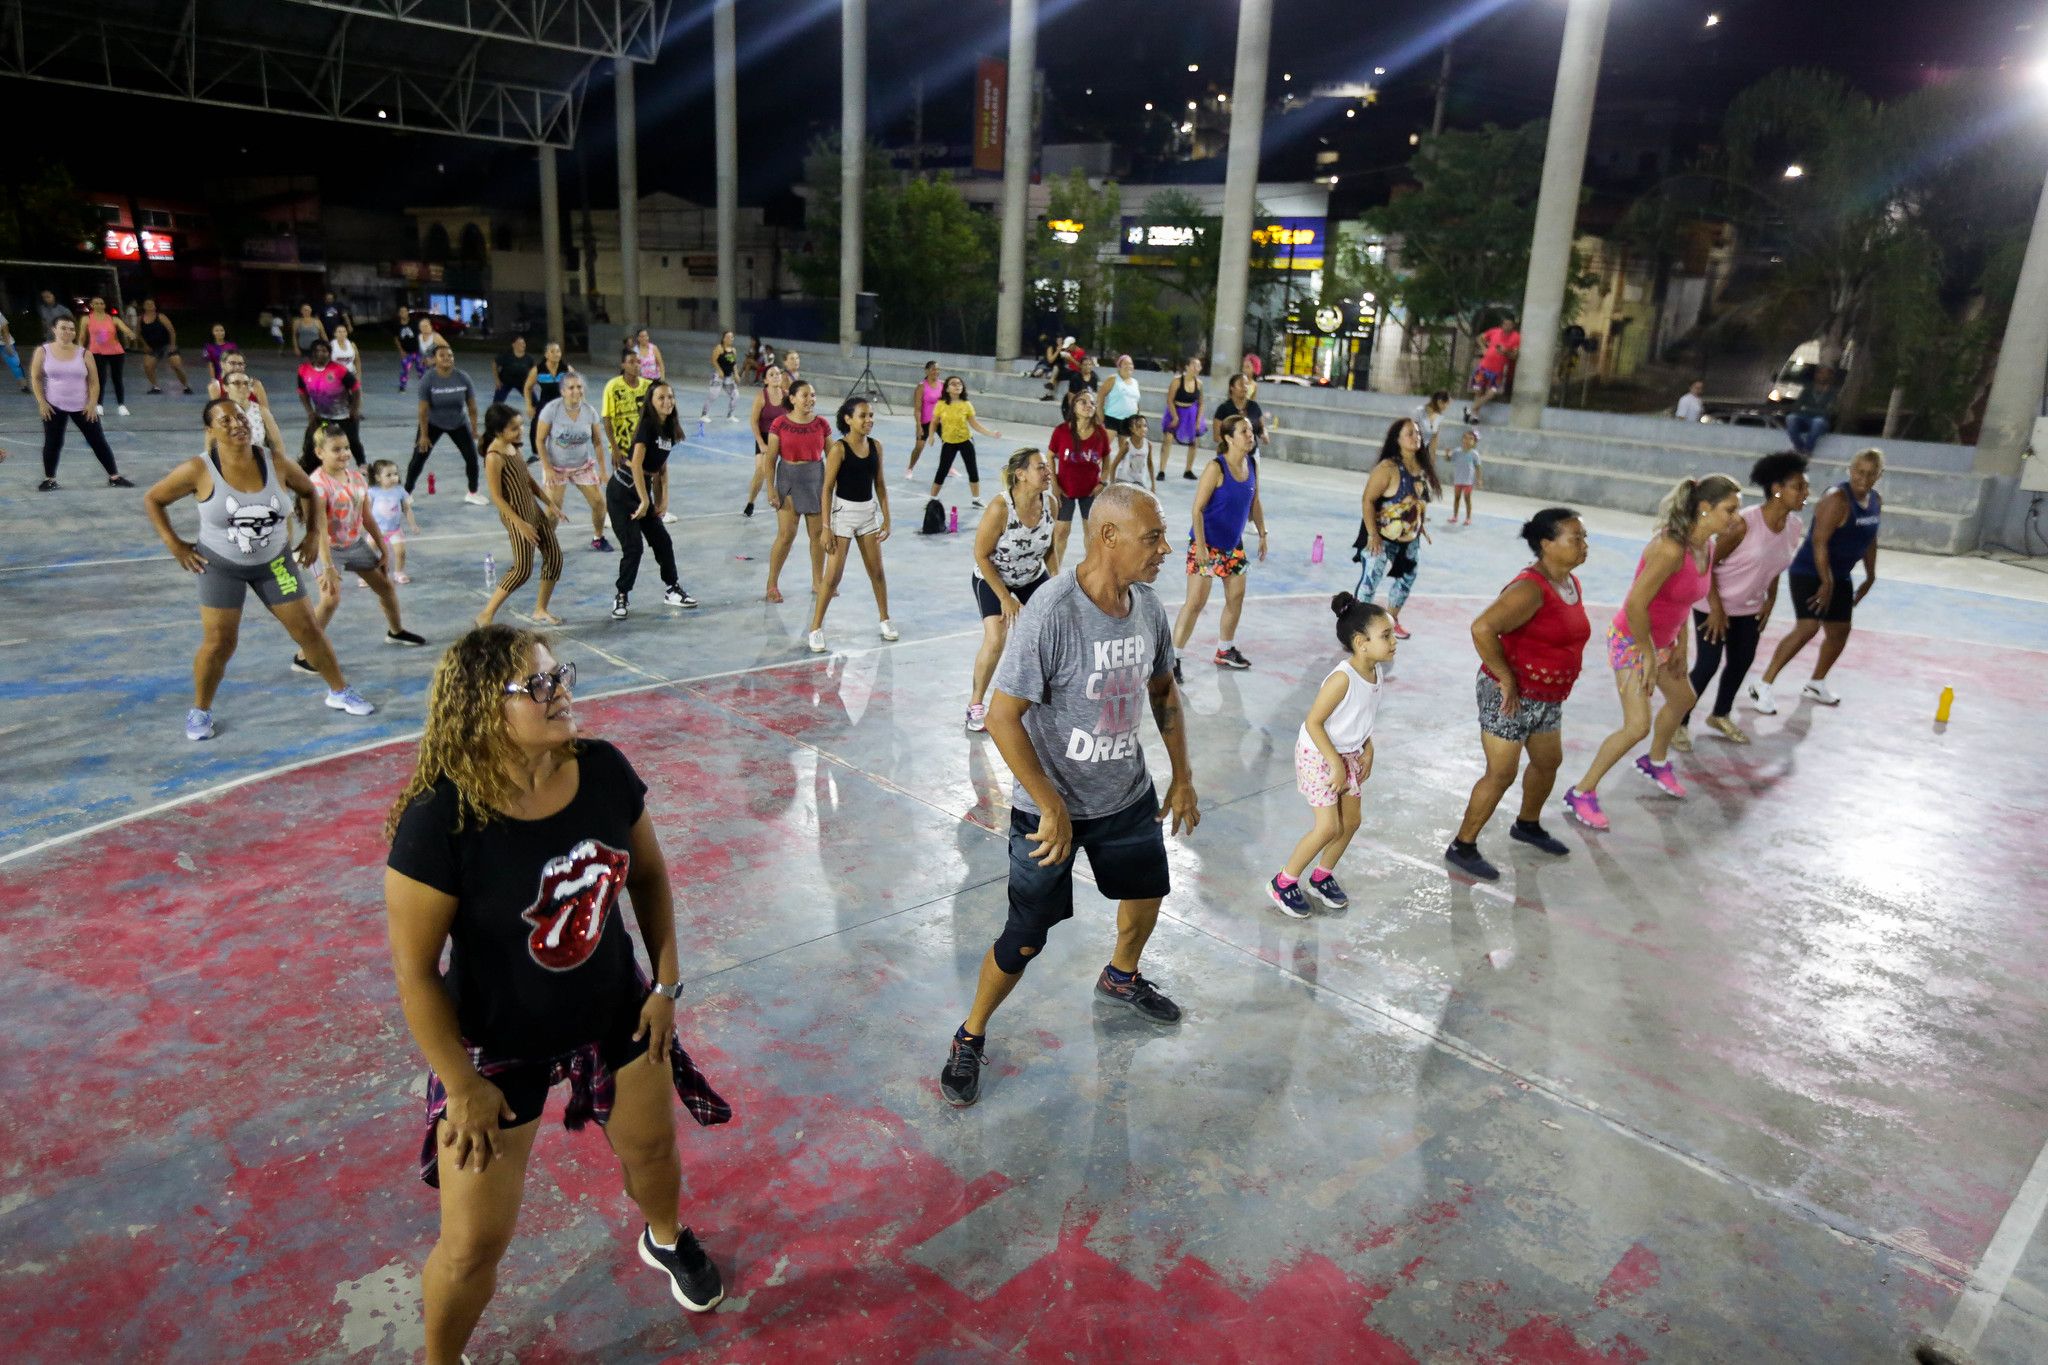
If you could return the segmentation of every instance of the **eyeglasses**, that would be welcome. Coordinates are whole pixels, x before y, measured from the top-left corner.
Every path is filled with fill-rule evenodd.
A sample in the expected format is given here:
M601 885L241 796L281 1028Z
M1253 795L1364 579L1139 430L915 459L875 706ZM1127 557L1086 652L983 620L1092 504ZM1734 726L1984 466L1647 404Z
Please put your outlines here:
M573 690L576 678L576 664L566 661L550 671L533 675L522 682L506 684L505 691L508 695L515 694L528 695L535 703L546 706L564 691Z

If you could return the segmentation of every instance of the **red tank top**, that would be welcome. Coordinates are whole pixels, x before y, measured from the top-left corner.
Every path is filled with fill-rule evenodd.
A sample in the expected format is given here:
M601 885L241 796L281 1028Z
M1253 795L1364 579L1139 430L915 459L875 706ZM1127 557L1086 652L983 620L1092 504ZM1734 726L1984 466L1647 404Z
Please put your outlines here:
M1581 670L1583 651L1591 635L1591 625L1584 608L1583 590L1574 574L1572 581L1579 600L1567 603L1541 571L1531 565L1509 582L1534 581L1542 592L1538 611L1523 625L1499 636L1503 652L1513 672L1521 696L1530 701L1561 702L1567 699ZM1482 671L1495 675L1482 664Z

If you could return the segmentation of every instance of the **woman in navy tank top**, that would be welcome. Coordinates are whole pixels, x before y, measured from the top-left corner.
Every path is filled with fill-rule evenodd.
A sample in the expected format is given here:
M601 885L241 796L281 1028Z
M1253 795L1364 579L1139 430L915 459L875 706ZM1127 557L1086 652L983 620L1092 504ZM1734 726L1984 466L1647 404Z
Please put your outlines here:
M1787 584L1797 620L1792 631L1779 645L1761 679L1747 689L1751 706L1761 714L1776 714L1777 707L1773 688L1779 673L1819 632L1823 638L1815 670L1800 697L1830 706L1840 704L1825 679L1850 638L1854 608L1868 594L1875 582L1882 500L1875 488L1884 470L1884 453L1873 446L1860 452L1851 460L1847 479L1827 492L1818 506L1809 535L1787 571ZM1860 560L1866 573L1861 585L1851 589L1852 570Z

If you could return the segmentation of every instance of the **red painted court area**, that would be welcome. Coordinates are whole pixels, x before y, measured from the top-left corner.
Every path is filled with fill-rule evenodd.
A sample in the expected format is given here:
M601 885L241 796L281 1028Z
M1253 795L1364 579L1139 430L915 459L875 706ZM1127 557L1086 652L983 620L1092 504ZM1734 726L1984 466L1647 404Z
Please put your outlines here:
M686 1319L629 1252L637 1228L601 1136L548 1130L537 1145L521 1225L470 1359L808 1361L990 1360L1631 1362L1735 1357L1863 1359L1938 1326L2033 1156L2040 1062L2006 1051L2041 1023L2039 928L1999 884L1952 879L1943 860L1963 847L2022 866L2039 846L2040 812L1994 795L2040 756L2018 734L2037 657L1868 634L1860 715L1787 711L1748 750L1710 749L1691 765L1693 826L1617 783L1609 840L1476 893L1428 866L1473 772L1467 660L1418 650L1404 662L1346 916L1286 925L1247 890L1304 818L1283 747L1318 668L1191 683L1206 822L1175 854L1176 894L1148 960L1193 1007L1179 1034L1088 1011L1086 981L1103 948L1105 913L1089 894L1001 1022L982 1106L947 1111L931 1079L1005 898L1001 761L953 732L950 673L855 656L578 703L584 732L619 741L642 772L673 869L686 977L683 1037L737 1113L721 1130L680 1123L687 1217L725 1270L729 1301L716 1315ZM390 983L380 890L382 815L412 756L400 744L244 785L12 862L0 887L0 944L15 1036L0 1065L6 1266L0 1323L19 1360L367 1361L409 1358L419 1343L417 1273L434 1235L435 1199L413 1176L423 1077ZM1974 711L1944 732L1912 714L1959 667ZM1313 607L1266 604L1246 638L1272 656ZM1598 741L1613 701L1590 697L1569 716L1568 770ZM1951 759L1895 789L1892 771L1914 745ZM1946 814L1972 790L1984 795L1987 824ZM1416 613L1424 629L1449 630L1455 603Z

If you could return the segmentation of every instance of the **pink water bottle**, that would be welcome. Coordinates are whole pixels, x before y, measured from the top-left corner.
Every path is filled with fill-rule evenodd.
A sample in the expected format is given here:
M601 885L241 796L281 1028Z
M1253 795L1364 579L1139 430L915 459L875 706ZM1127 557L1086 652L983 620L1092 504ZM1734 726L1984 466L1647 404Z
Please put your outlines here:
M436 482L434 474L430 473L428 479L428 485L427 492L431 495L435 493L436 489Z
M949 533L957 533L959 521L957 504L950 508L947 528Z
M1323 564L1324 558L1324 537L1319 533L1314 539L1311 552L1311 563L1317 565Z

